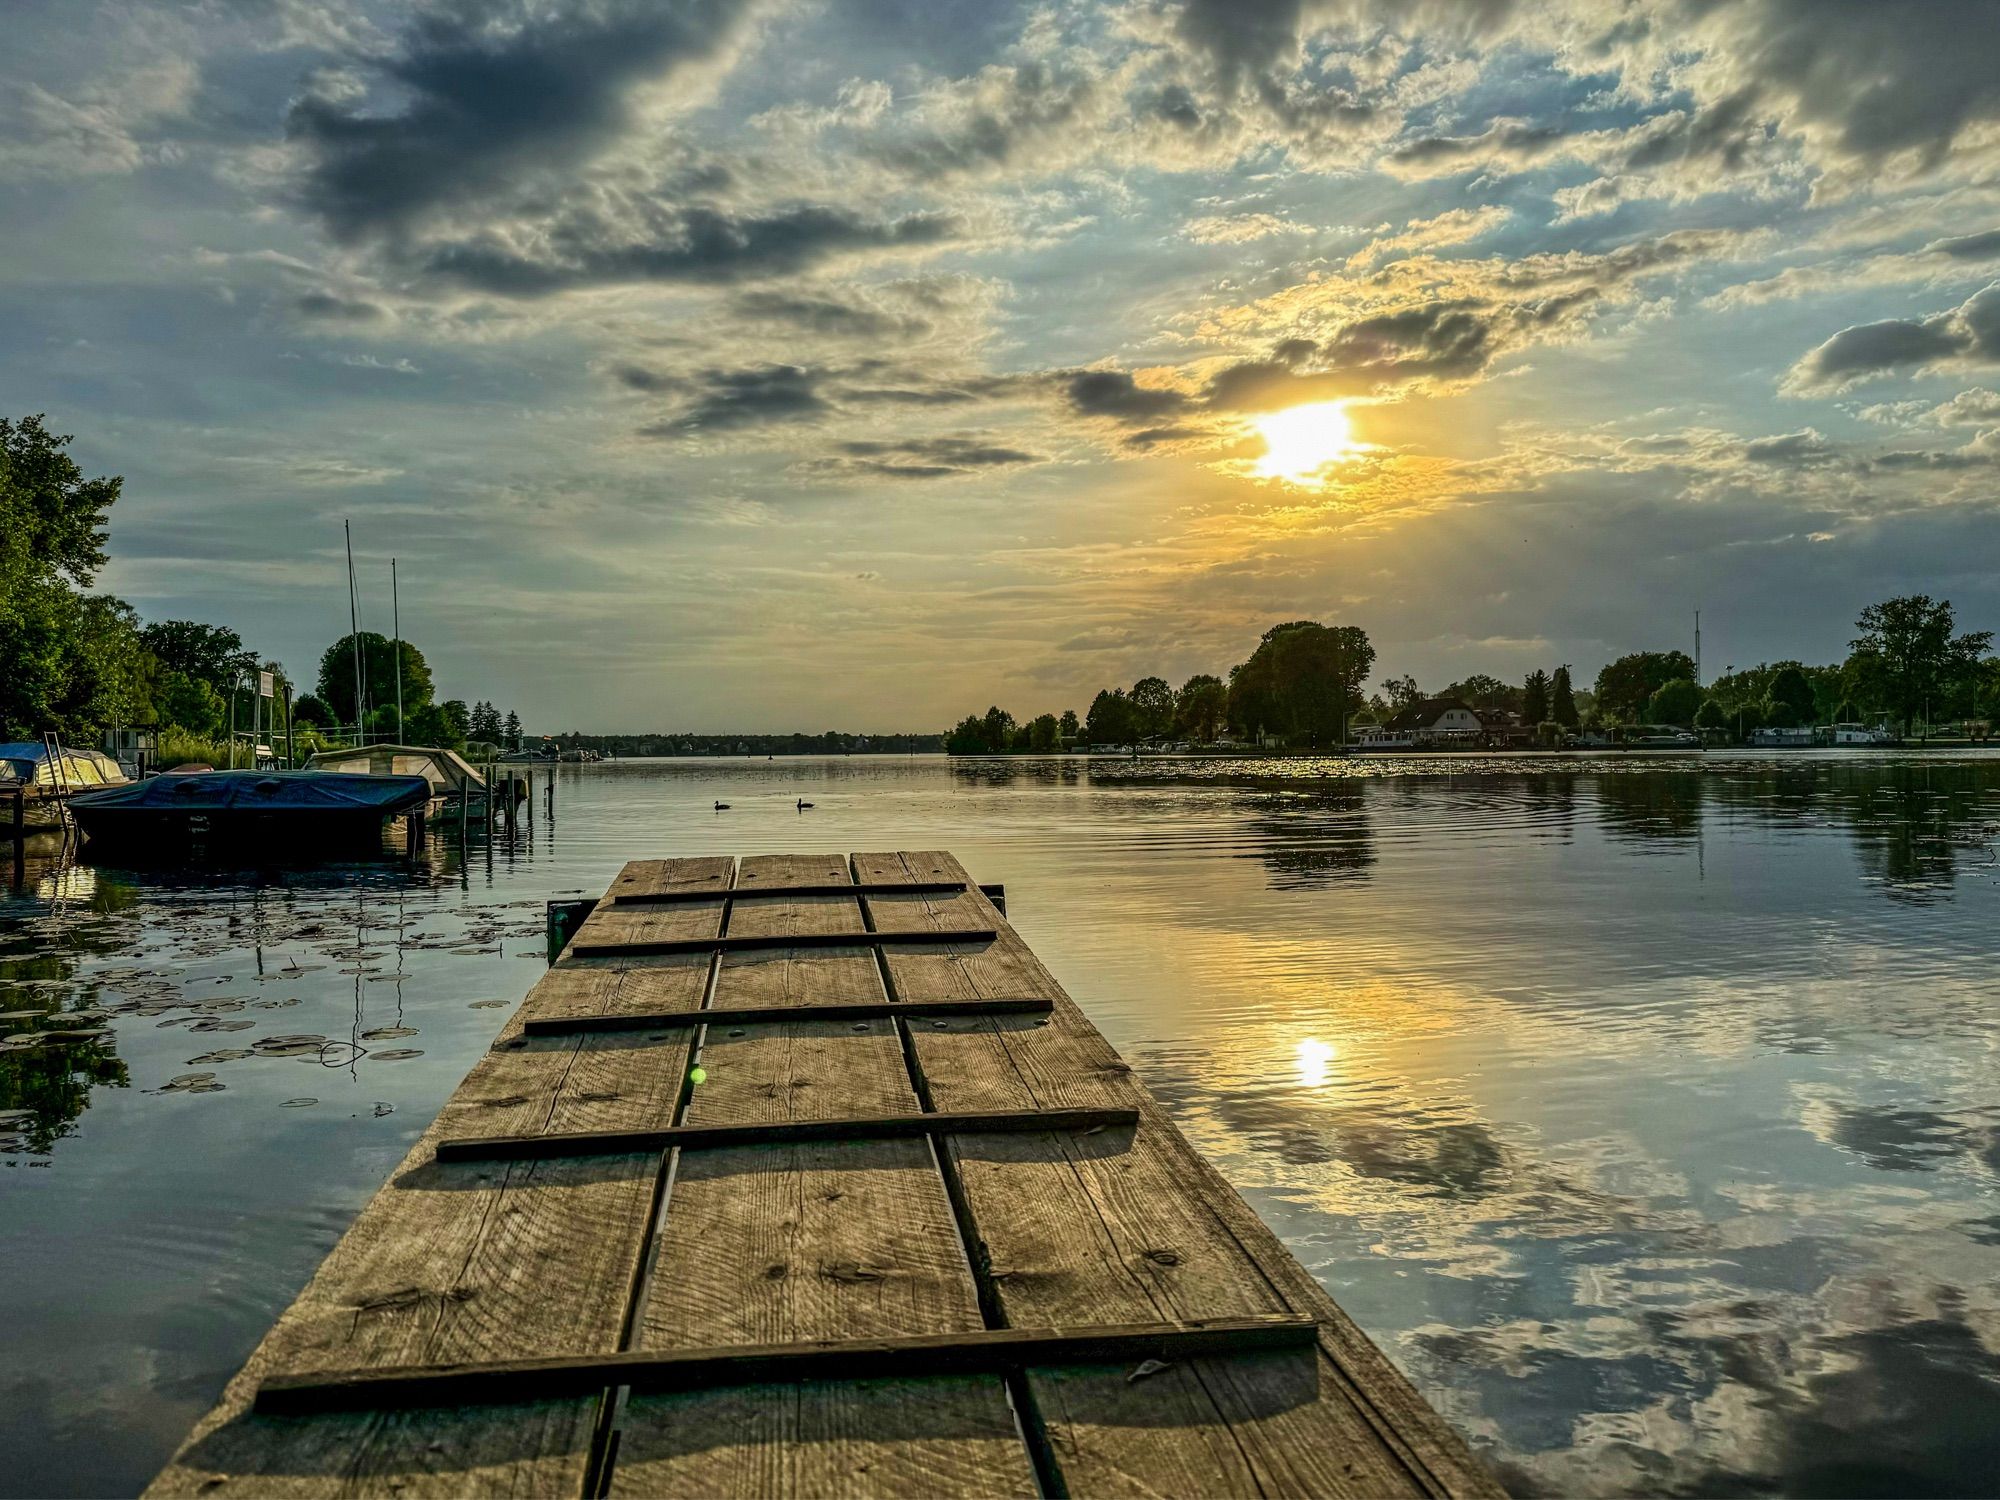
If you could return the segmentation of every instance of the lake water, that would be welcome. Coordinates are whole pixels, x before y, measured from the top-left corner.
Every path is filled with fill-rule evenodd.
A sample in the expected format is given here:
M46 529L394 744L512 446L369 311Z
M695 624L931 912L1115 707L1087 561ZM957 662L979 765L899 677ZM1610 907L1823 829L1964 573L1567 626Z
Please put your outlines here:
M133 872L31 855L0 915L1 1036L48 1028L26 1011L106 1011L102 1042L0 1052L0 1492L23 1495L132 1493L151 1476L407 1149L542 969L543 901L561 891L600 891L626 858L787 850L953 849L980 880L1006 882L1010 919L1228 1179L1515 1489L1579 1493L1990 1494L2000 1463L2000 755L1816 755L1214 764L859 758L626 763L561 770L553 811L509 847L435 848L424 863L269 873Z

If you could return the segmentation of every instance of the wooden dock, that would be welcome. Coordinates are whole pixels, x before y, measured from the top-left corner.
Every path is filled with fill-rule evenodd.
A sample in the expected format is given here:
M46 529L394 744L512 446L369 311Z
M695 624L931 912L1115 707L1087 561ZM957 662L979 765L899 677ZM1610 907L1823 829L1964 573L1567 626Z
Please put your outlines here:
M1501 1494L1463 1444L1190 1145L957 862L942 852L645 861L632 863L150 1490L149 1494L1384 1496Z

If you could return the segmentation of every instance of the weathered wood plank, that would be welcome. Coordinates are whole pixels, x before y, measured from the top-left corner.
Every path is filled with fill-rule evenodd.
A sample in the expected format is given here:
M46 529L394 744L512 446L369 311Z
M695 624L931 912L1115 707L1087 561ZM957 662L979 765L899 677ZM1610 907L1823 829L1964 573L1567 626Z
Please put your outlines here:
M386 1186L369 1204L148 1492L160 1495L249 1493L267 1495L580 1493L598 1402L582 1399L451 1414L365 1413L289 1421L258 1416L248 1410L256 1385L268 1376L316 1370L524 1356L549 1351L610 1352L617 1349L651 1209L656 1175L646 1160L616 1157L550 1162L439 1164L432 1160L437 1142L477 1119L483 1129L631 1128L666 1122L687 1048L646 1048L634 1038L586 1037L526 1043L517 1014ZM655 862L657 884L728 876L729 860ZM683 910L682 917L718 923L720 907Z
M983 1327L974 1286L927 1139L702 1151L680 1156L640 1319L640 1346L651 1349L977 1330ZM1033 1475L997 1376L940 1381L902 1380L631 1397L623 1415L610 1489L613 1495L746 1494L859 1495L903 1487L915 1493L1033 1494ZM711 1032L701 1060L707 1076L690 1100L688 1123L741 1123L820 1118L866 1110L883 1114L920 1112L893 1021L831 1022L806 1019ZM716 977L715 1004L884 998L873 955L829 948L726 955ZM854 897L805 897L740 903L731 916L731 931L767 934L851 930L862 925ZM844 860L824 856L745 859L738 883L800 884L845 878Z
M1235 1316L1281 1311L1309 1313L1322 1322L1318 1368L1301 1383L1297 1366L1274 1360L1190 1360L1146 1382L1146 1395L1090 1372L1038 1372L1030 1381L1065 1476L1076 1494L1153 1494L1163 1483L1209 1494L1497 1494L1497 1489L1457 1438L1193 1148L1004 920L999 940L988 948L941 952L885 947L884 960L899 999L1040 992L1058 1001L1046 1024L993 1017L915 1029L912 1042L938 1110L1128 1104L1141 1110L1142 1122L1127 1151L1094 1151L1088 1142L1031 1136L947 1137L1010 1322L1030 1326L1083 1316L1117 1319ZM868 898L876 926L896 930L950 929L998 916L975 887L960 895ZM856 878L870 882L957 880L964 870L946 853L854 856ZM1182 1422L1147 1420L1148 1401L1183 1412Z

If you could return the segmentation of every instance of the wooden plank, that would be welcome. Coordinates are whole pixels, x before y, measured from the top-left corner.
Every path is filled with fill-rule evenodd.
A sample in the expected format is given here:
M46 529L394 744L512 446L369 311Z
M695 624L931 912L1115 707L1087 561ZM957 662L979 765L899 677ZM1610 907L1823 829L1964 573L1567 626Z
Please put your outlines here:
M927 1138L704 1151L679 1158L640 1317L640 1347L647 1350L979 1331L983 1328L974 1287ZM747 1387L682 1394L633 1395L623 1411L611 1495L1034 1494L1034 1477L998 1376ZM864 1109L915 1116L919 1110L893 1022L801 1021L711 1029L701 1059L707 1078L695 1091L686 1117L692 1125L808 1120ZM885 1000L873 954L796 947L724 956L717 973L715 1004ZM731 929L766 934L853 930L862 924L854 897L801 898L738 905ZM744 883L828 883L847 874L839 857L745 859L740 875Z
M859 1381L935 1374L1000 1373L1032 1366L1107 1364L1126 1366L1205 1355L1311 1348L1316 1327L1310 1318L1282 1315L1187 1324L1104 1325L1064 1329L1008 1329L615 1353L595 1356L556 1356L382 1370L328 1371L271 1378L260 1387L255 1404L260 1412L298 1415L330 1410L475 1405L593 1393L623 1383L636 1393L681 1392L718 1386L800 1381Z
M844 1116L721 1125L687 1125L623 1131L555 1132L448 1139L437 1144L437 1161L499 1160L536 1160L572 1156L759 1147L793 1143L831 1143L931 1136L943 1133L1087 1132L1136 1126L1137 1111L1126 1107L910 1115Z
M1135 1387L1094 1372L1038 1372L1029 1379L1065 1479L1074 1494L1500 1494L1460 1441L1181 1135L1143 1086L1003 919L999 940L985 948L944 951L890 947L882 950L894 993L901 1001L1040 992L1057 1003L1046 1022L983 1017L913 1030L913 1048L938 1110L1130 1105L1142 1115L1129 1149L1110 1154L1064 1137L947 1137L1010 1323L1056 1325L1080 1316L1122 1321L1304 1312L1320 1324L1318 1368L1302 1389L1295 1369L1253 1360L1190 1360ZM973 889L961 895L868 898L876 926L897 932L950 929L998 917L987 898ZM947 853L854 855L856 878L873 883L955 880L965 873Z
M473 1118L508 1130L639 1127L663 1122L678 1084L679 1064L662 1070L660 1051L629 1038L590 1036L522 1045L518 1013L384 1188L370 1203L147 1493L159 1495L271 1495L581 1493L599 1403L586 1398L440 1414L373 1412L279 1421L250 1411L255 1388L267 1378L303 1370L521 1357L557 1348L594 1353L618 1349L656 1181L645 1161L619 1157L553 1162L439 1164L432 1160L437 1143ZM655 861L657 884L727 878L730 860ZM700 908L675 913L678 919L703 921Z
M971 927L920 933L874 933L857 929L781 932L768 935L737 935L713 938L586 940L580 935L572 947L579 959L599 959L684 953L741 952L778 949L845 948L864 950L887 944L979 944L991 942L997 935L994 928Z
M607 1015L574 1015L526 1019L522 1030L529 1036L574 1034L583 1032L673 1030L701 1026L727 1027L795 1020L802 1005L712 1007L701 1011L683 1010ZM1045 997L1016 997L992 999L955 999L902 1005L886 1001L834 1002L807 1001L815 1019L829 1021L888 1020L900 1014L932 1019L968 1015L1001 1014L1046 1014L1054 1004Z
M726 897L732 906L758 899L775 898L792 899L811 896L847 896L881 894L911 894L913 888L907 885L876 887L843 880L838 882L810 883L775 886L737 885ZM713 899L713 892L680 890L623 894L617 898L626 907L638 904L675 904ZM964 889L964 882L934 882L914 889L925 893L956 894Z

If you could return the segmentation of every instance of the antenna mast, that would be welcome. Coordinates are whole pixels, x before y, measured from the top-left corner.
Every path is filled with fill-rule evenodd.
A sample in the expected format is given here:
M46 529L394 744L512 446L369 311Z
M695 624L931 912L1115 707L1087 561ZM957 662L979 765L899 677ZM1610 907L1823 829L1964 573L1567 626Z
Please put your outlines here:
M351 653L354 657L356 732L357 742L365 746L365 710L363 690L363 673L358 635L358 613L351 539L351 523L344 519L343 526L346 538L347 564L350 597Z
M395 671L395 684L398 743L406 743L406 736L404 727L400 667L401 656L400 647L399 602L397 587L397 560L392 557L392 629L394 633L393 656Z
M1695 670L1694 681L1698 688L1702 684L1702 660L1701 643L1700 612L1698 608L1694 613L1694 658Z

